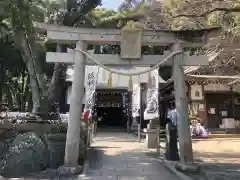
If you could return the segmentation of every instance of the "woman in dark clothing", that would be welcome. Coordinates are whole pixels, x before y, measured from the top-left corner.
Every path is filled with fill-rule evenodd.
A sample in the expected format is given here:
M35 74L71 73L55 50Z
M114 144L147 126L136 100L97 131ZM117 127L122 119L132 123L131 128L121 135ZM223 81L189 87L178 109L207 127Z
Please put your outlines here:
M173 119L177 117L173 116L173 114L176 112L175 105L174 103L171 103L168 114L166 120L167 118L166 133L166 158L167 160L178 161L179 159L178 149L177 142L177 119Z

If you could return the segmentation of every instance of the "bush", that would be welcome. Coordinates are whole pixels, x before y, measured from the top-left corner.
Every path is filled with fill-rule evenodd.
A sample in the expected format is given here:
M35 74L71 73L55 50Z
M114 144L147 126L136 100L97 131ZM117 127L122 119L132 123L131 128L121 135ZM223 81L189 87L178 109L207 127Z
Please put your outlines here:
M0 172L2 176L7 177L20 177L47 169L47 168L56 169L64 163L65 146L66 138L66 126L62 126L60 129L51 131L49 134L43 134L41 135L35 132L27 132L22 134L18 134L10 145L8 150L5 154L2 159L3 159L0 164ZM86 154L86 149L87 127L85 123L81 123L81 135L79 147L79 164L82 165L84 161Z
M29 133L20 134L15 138L10 146L8 151L5 155L1 163L0 171L3 176L8 177L20 177L27 174L31 172L37 172L43 170L47 168L49 164L49 158L48 151L45 144L44 144L42 140L37 134L33 132L29 132Z

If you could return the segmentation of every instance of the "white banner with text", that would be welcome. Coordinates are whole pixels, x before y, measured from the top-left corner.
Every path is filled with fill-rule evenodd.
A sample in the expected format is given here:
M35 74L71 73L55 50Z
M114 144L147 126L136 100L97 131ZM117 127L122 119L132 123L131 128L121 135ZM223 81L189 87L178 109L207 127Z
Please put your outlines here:
M149 120L154 119L159 117L158 102L158 84L159 78L158 71L157 69L151 72L151 77L150 81L148 85L147 96L147 101L146 108L144 112L144 120Z

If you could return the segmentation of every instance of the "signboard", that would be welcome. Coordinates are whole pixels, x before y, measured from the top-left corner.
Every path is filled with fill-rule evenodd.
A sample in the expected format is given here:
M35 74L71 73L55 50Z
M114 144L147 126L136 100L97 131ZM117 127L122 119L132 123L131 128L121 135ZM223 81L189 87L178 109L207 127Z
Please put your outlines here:
M115 103L111 102L113 103L109 102L107 103L101 103L97 104L97 107L102 107L104 108L113 107L119 108L123 105L120 103Z
M192 85L191 88L191 100L203 100L204 97L203 96L202 86L200 85Z
M121 58L124 59L141 59L141 55L142 39L142 31L141 29L127 28L128 27L121 29Z

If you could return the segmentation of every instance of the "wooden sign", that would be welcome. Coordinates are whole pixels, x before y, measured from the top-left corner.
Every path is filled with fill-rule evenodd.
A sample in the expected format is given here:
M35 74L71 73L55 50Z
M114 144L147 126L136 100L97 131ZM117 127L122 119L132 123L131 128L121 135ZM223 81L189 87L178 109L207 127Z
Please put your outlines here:
M127 28L123 28L121 31L121 58L124 59L141 59L141 55L142 39L142 31L141 29Z
M192 85L191 88L191 100L201 100L205 97L203 97L203 93L202 86L200 85Z
M105 108L110 107L117 107L118 108L122 106L121 103L113 103L109 102L107 103L103 103L97 104L97 107L101 107Z

